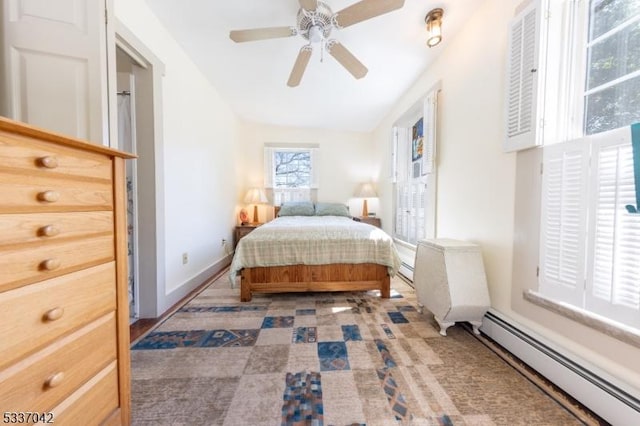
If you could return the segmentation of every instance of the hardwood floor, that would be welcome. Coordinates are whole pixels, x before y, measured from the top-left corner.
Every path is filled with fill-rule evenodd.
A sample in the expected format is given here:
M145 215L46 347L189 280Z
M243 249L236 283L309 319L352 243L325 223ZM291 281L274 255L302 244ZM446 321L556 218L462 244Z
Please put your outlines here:
M130 342L133 343L135 341L177 310L194 298L212 282L218 279L222 274L226 272L229 265L228 265L216 274L210 277L175 304L162 315L157 318L147 318L139 319L130 325Z

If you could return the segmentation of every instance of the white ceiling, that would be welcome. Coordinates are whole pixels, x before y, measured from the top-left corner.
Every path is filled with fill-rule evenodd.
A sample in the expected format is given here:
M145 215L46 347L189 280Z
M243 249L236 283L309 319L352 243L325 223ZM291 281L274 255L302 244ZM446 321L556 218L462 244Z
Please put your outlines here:
M297 88L289 88L286 83L300 48L307 42L300 36L242 43L235 43L229 39L229 30L281 26L295 26L299 4L297 0L145 0L160 20L239 116L247 120L278 125L357 131L371 131L377 126L398 99L422 73L484 0L406 0L403 8L341 30L333 30L331 36L348 48L370 71L363 79L356 80L325 51L322 63L320 47L316 46L301 83ZM424 19L427 12L436 7L444 8L443 28L444 42L430 50L425 44L426 38ZM352 4L357 0L324 0L336 12Z

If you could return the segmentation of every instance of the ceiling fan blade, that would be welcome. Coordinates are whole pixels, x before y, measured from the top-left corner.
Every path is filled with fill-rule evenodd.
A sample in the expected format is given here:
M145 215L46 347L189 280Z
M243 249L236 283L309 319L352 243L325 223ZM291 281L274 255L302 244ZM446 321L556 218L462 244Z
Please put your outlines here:
M301 48L287 83L288 87L294 87L298 86L306 69L308 63L310 59L312 52L312 46L306 45Z
M404 0L362 0L336 13L336 17L335 20L339 28L344 28L363 21L392 11L401 8L404 4Z
M330 40L327 44L327 49L330 55L331 55L346 69L357 79L363 78L367 74L368 70L352 53L341 44L334 40Z
M297 34L296 28L292 27L270 27L268 28L261 28L241 30L236 30L230 31L229 37L236 42L244 42L278 38L289 37Z
M299 0L300 6L304 9L308 11L315 11L317 8L318 3L317 0Z

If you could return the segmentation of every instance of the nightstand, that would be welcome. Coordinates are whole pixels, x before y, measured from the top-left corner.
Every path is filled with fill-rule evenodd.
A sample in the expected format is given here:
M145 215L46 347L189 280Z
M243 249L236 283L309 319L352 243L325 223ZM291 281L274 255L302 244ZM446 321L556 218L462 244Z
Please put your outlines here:
M238 225L235 227L234 236L234 247L236 246L241 238L247 235L259 226L263 224L261 223L256 223L258 224L250 223L248 224L242 225Z
M361 216L359 218L361 222L365 223L381 228L381 222L380 218L371 216L367 217Z

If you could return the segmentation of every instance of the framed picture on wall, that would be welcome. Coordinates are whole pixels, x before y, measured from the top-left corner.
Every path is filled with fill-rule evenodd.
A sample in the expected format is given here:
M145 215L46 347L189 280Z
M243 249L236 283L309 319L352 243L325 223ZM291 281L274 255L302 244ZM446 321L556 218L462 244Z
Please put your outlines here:
M412 161L416 161L420 160L423 156L424 152L423 123L423 118L420 118L412 127Z

